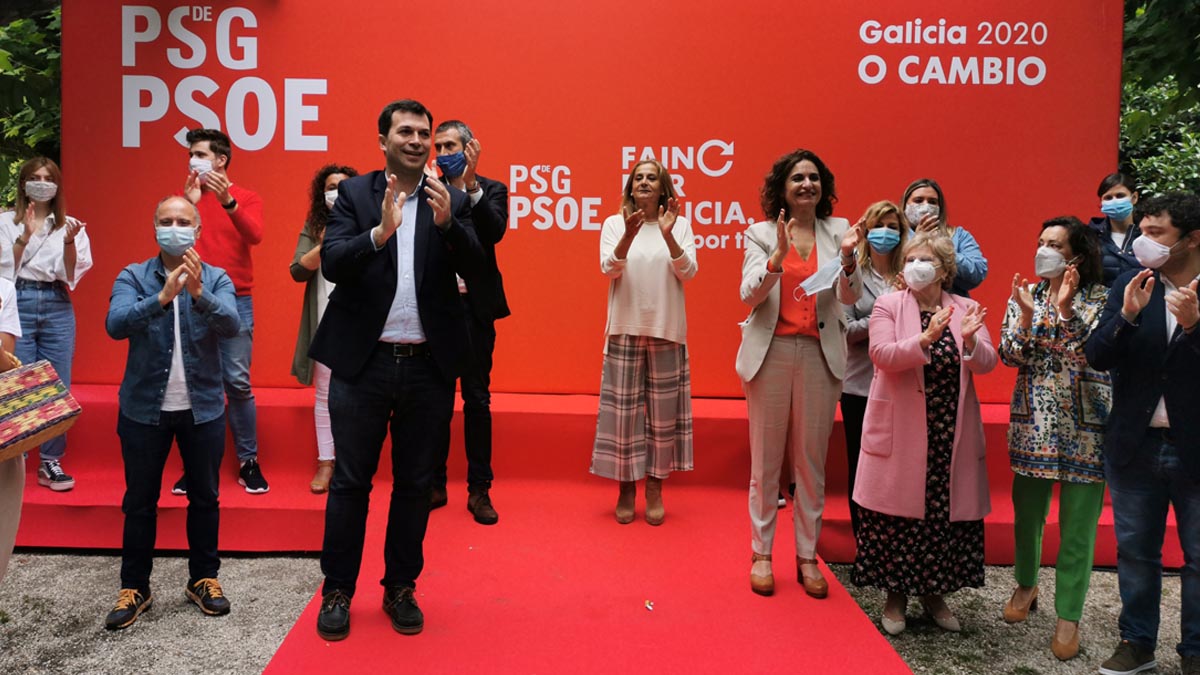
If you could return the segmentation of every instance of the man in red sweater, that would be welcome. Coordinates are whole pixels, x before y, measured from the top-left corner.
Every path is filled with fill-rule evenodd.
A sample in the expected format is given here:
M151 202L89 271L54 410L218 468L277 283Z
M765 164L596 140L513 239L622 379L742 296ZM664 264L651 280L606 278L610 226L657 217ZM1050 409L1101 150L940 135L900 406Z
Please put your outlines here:
M227 174L231 158L230 138L220 130L200 128L189 131L186 137L189 147L189 172L183 194L198 208L205 235L194 247L205 261L226 271L234 285L241 328L236 336L222 339L220 345L224 384L228 405L228 419L240 465L239 482L251 494L266 493L269 488L258 463L255 401L250 382L253 323L253 269L250 247L259 243L263 235L263 206L261 198L253 191L232 183ZM186 495L186 476L179 479L171 492Z

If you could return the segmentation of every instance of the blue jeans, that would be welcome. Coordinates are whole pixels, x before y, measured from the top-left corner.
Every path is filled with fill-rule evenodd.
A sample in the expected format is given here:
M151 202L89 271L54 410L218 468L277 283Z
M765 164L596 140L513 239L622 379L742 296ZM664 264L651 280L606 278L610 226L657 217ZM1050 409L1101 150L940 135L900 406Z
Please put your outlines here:
M178 444L188 482L186 528L189 550L189 584L203 578L216 578L220 564L218 553L219 505L219 469L224 450L225 421L223 417L198 425L194 423L191 410L162 412L159 425L141 424L119 414L117 430L121 443L126 486L122 509L125 515L122 552L121 588L149 589L157 524L157 503L160 495L164 468L173 440Z
M25 365L44 359L50 362L65 386L70 387L73 355L75 346L76 322L69 294L64 286L38 288L23 280L18 280L17 302L21 325L22 336L16 340L15 354ZM40 447L40 460L62 460L66 450L66 439L64 434L44 442Z
M256 405L250 382L250 372L254 323L252 295L238 295L236 301L241 326L236 336L221 340L220 347L224 385L228 403L228 419L239 462L257 458Z
M1193 480L1183 469L1180 460L1181 449L1171 442L1169 431L1149 428L1141 442L1137 456L1125 466L1115 467L1106 463L1106 474L1112 499L1115 531L1118 544L1118 577L1122 607L1119 622L1121 638L1151 650L1156 646L1160 617L1162 566L1162 549L1169 503L1174 507L1178 532L1186 562L1181 572L1181 642L1176 648L1181 656L1200 656L1200 481Z
M389 430L393 480L384 547L385 574L381 583L386 587L403 586L414 588L423 566L423 542L428 522L432 478L441 440L450 421L454 396L454 381L444 378L431 356L394 357L389 345L380 342L361 373L353 380L342 379L335 371L330 381L329 408L337 457L327 500L321 567L325 577L323 595L339 589L352 597L361 565L372 482Z

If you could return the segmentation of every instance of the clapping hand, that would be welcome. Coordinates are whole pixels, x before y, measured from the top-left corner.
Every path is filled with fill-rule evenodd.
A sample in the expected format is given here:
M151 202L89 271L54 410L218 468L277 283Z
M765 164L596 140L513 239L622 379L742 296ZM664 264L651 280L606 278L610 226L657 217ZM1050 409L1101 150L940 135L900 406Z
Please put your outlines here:
M664 239L671 239L673 228L677 220L679 213L679 202L674 198L670 198L665 209L661 204L658 209L658 221L659 227Z
M164 283L163 288L158 295L159 304L165 308L183 289L187 280L184 275L187 271L187 266L184 264L179 264L175 269L170 271Z
M1013 276L1012 287L1010 298L1017 306L1021 312L1023 317L1029 317L1031 320L1034 309L1034 300L1028 286L1028 281L1018 273Z
M449 190L438 178L434 177L426 180L424 188L428 202L433 212L434 224L440 229L446 229L449 225L451 213L451 198Z
M641 209L631 212L627 208L623 207L622 211L625 227L623 239L631 242L637 235L644 221L644 213Z
M976 336L979 330L983 327L987 312L986 308L980 305L976 305L967 310L962 319L961 324L961 331L964 345L968 351L973 351L976 344Z
M783 261L786 256L791 245L789 234L788 234L791 227L798 224L794 217L785 221L786 210L781 209L776 220L777 232L777 239L775 247L770 256L768 263L769 270L782 270Z
M477 179L476 170L481 152L481 146L478 138L473 138L463 149L466 166L464 173L465 184L469 186L475 183Z
M398 178L393 174L389 174L387 178L387 185L381 207L382 217L379 226L379 235L375 242L376 248L380 247L402 226L402 205L407 198L407 193L398 190Z
M1073 301L1078 290L1080 281L1078 271L1075 265L1069 265L1064 272L1056 300L1056 305L1060 317L1067 320L1074 318Z
M865 216L859 219L855 224L848 229L843 238L841 244L841 256L843 261L853 258L857 247L863 236L865 225Z
M1165 299L1167 308L1175 317L1179 326L1183 327L1185 331L1190 333L1200 321L1200 305L1198 301L1197 290L1199 281L1195 279L1186 286L1172 291L1166 294Z
M943 308L939 307L931 317L928 326L921 334L919 340L922 348L926 349L934 342L941 338L943 333L947 327L953 314L955 305L948 305Z
M190 170L185 182L184 193L187 198L192 204L196 204L200 201L202 192L201 187L200 172L196 170Z
M185 273L182 278L184 285L188 292L194 299L198 299L203 291L201 258L194 248L190 248L183 253L183 263L179 266L185 269Z
M214 193L218 200L223 206L228 204L233 198L229 193L229 189L233 184L224 174L214 171L212 171L206 174L205 183L210 190Z
M1152 293L1155 283L1152 269L1141 269L1128 283L1125 288L1121 313L1127 322L1133 323L1148 303Z
M68 245L73 244L77 235L85 228L86 223L72 218L68 218L64 231L64 244Z

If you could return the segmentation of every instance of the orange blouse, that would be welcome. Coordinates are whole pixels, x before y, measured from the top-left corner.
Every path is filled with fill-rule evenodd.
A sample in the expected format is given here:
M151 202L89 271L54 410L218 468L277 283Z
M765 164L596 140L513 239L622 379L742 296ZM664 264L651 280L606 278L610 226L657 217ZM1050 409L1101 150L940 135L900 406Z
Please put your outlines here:
M819 338L816 296L805 296L799 284L818 270L818 258L815 244L807 261L791 246L783 262L783 270L780 282L780 311L774 334L782 336L800 335Z

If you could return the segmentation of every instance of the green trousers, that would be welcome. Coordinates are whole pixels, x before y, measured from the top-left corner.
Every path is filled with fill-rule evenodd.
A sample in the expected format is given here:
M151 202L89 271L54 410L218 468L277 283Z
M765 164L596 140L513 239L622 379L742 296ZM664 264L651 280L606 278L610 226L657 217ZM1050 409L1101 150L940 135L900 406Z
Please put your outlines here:
M1056 566L1055 610L1058 618L1076 622L1080 621L1092 570L1097 525L1102 508L1105 486L1104 482L1084 484L1034 478L1014 474L1012 497L1014 508L1015 561L1014 574L1018 585L1029 587L1037 586L1042 550L1043 532L1051 501L1052 490L1056 484L1060 486L1059 509L1059 525L1060 543Z

